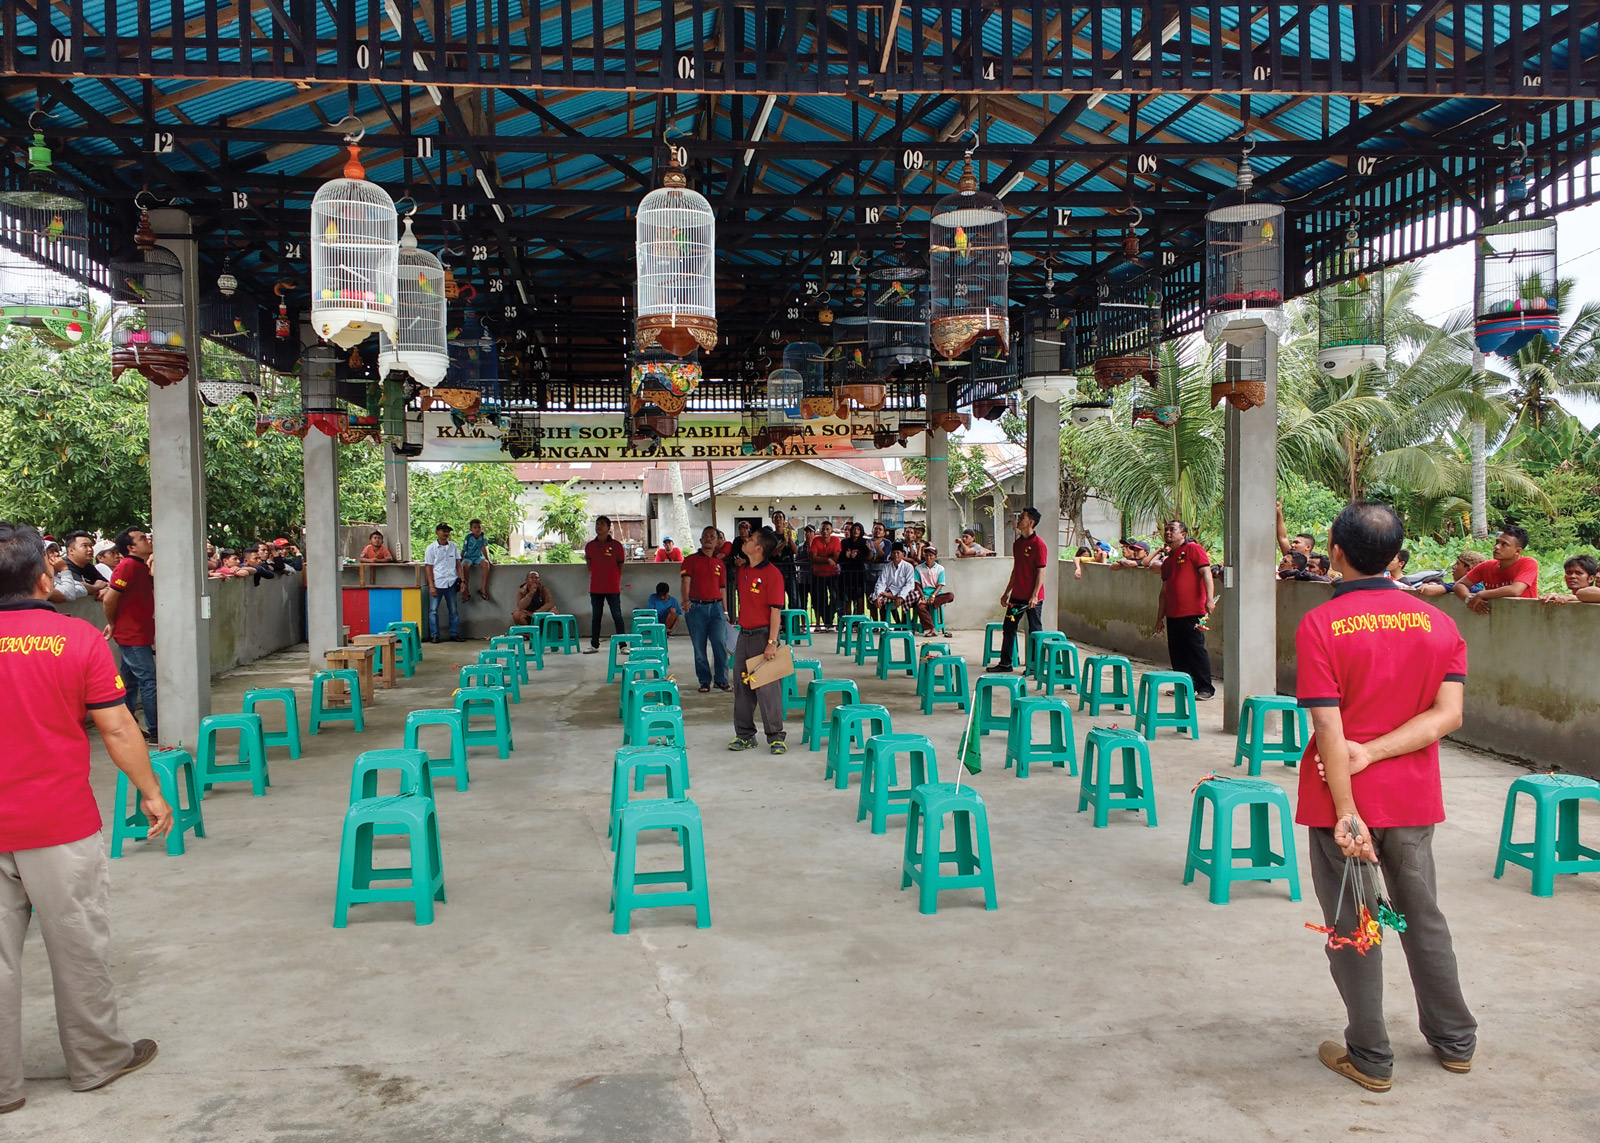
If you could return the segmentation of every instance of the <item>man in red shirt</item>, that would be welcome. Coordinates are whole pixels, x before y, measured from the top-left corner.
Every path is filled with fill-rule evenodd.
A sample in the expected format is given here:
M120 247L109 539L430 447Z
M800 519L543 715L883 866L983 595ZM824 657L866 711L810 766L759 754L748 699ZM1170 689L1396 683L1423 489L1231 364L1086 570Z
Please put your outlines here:
M812 599L817 614L819 631L831 630L840 599L839 586L839 562L841 554L841 539L833 533L832 521L825 520L820 523L819 533L807 543L813 584Z
M1416 996L1420 1028L1444 1068L1457 1074L1469 1071L1476 1044L1476 1023L1462 996L1448 925L1439 907L1431 841L1436 824L1444 819L1437 740L1461 726L1467 649L1452 620L1382 574L1404 540L1403 525L1388 505L1355 502L1347 506L1331 526L1329 549L1334 569L1344 576L1331 600L1306 614L1296 633L1298 701L1310 711L1314 733L1300 765L1297 822L1308 826L1313 880L1326 922L1341 937L1354 932L1357 906L1344 874L1347 858L1361 859L1350 876L1371 877L1370 862L1379 864L1394 908L1407 922L1400 936ZM1384 1021L1382 949L1328 948L1329 968L1348 1010L1345 1044L1323 1042L1318 1056L1327 1067L1371 1091L1387 1091L1392 1085L1393 1057Z
M664 537L660 546L654 554L654 562L681 562L684 557L681 549L673 543L671 537Z
M1049 560L1049 551L1043 540L1035 531L1042 515L1034 506L1022 508L1016 518L1017 536L1013 545L1013 572L1000 600L1005 610L1000 660L991 673L1006 673L1012 671L1017 629L1021 619L1026 616L1030 633L1042 629L1043 574Z
M1163 582L1154 629L1157 635L1166 631L1172 669L1191 675L1197 700L1209 700L1215 694L1203 620L1214 609L1216 598L1208 554L1200 544L1189 539L1186 524L1174 519L1167 524L1165 532L1167 554L1159 567Z
M700 550L683 560L681 568L681 595L686 609L686 620L694 655L700 693L708 693L714 676L718 690L728 691L726 637L727 621L723 603L726 580L726 566L719 552L719 532L713 525L702 530Z
M53 583L46 569L43 542L35 529L0 522L0 713L10 739L0 761L0 1053L0 1114L25 1106L20 964L31 912L39 921L52 974L59 1033L72 1089L92 1091L148 1064L157 1052L155 1040L132 1041L119 1030L115 992L109 970L108 869L96 799L90 784L90 749L84 721L92 719L113 762L139 790L152 839L168 833L173 811L164 800L135 720L125 706L122 680L100 632L83 620L59 615L47 600Z
M1496 598L1538 598L1538 561L1522 554L1529 538L1525 530L1515 525L1502 529L1493 546L1493 558L1476 566L1452 588L1458 598L1466 601L1468 608L1478 614L1487 615L1490 610L1489 601ZM1476 593L1471 592L1470 585L1482 582L1484 589Z
M621 613L620 598L622 569L626 556L626 548L622 543L611 538L611 520L602 514L596 521L596 538L586 543L583 556L590 570L591 624L591 645L584 653L589 654L598 653L603 609L609 606L616 633L626 633L626 625Z
M127 690L126 703L131 714L135 708L135 693L144 710L147 728L143 735L149 743L158 742L156 674L155 670L153 581L148 564L153 548L151 537L142 530L128 529L118 535L113 542L125 555L114 568L109 587L101 597L110 635L120 649L122 672L135 684Z
M728 748L735 751L755 748L754 712L758 702L771 754L786 754L781 685L775 680L753 691L744 680L748 661L757 657L769 660L777 655L782 612L786 601L782 573L769 561L778 544L776 533L764 526L747 536L742 550L748 564L738 571L740 634L735 646L734 721L735 736Z

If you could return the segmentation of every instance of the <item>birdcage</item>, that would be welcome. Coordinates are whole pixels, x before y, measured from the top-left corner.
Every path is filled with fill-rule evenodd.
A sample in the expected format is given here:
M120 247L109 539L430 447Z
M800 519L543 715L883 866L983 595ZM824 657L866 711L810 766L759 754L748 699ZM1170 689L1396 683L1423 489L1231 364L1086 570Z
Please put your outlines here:
M1007 212L999 197L979 190L969 160L965 160L957 191L941 199L933 210L929 233L930 331L933 344L947 359L959 356L981 338L995 339L1003 349L1010 340L1008 286L1010 259L1006 226Z
M630 389L630 411L635 414L650 414L677 417L685 410L688 398L698 386L702 377L702 367L696 359L698 351L691 351L691 359L685 360L672 356L658 345L653 349L640 352L631 368Z
M300 381L301 399L301 413L307 428L315 428L329 436L337 436L347 427L349 419L346 407L339 397L338 374L339 355L329 345L317 345L307 349L303 356Z
M393 339L380 333L379 376L402 370L423 386L437 385L448 371L449 359L446 335L447 303L444 293L444 269L439 259L432 253L419 248L408 216L399 242L397 306L397 331Z
M346 138L349 155L341 178L330 180L317 190L311 209L311 322L319 337L347 350L378 331L393 339L398 336L398 220L395 204L387 192L368 180L360 159L359 136Z
M897 228L895 250L878 260L868 274L868 336L871 371L881 380L915 379L926 376L931 367L929 320L930 307L927 269L914 262L906 252Z
M1230 341L1226 347L1223 380L1211 384L1211 403L1214 408L1223 399L1238 410L1245 411L1265 404L1268 394L1266 334L1262 333L1254 342L1241 344Z
M1093 374L1097 385L1103 390L1109 390L1128 381L1142 378L1152 385L1159 383L1159 348L1164 329L1162 283L1156 271L1135 265L1127 275L1117 280L1102 281L1097 287L1095 321Z
M715 277L715 214L705 197L688 188L675 149L661 187L647 194L639 206L636 224L636 341L641 350L657 345L676 356L685 357L697 347L708 353L717 345Z
M1206 212L1205 284L1206 304L1205 340L1239 345L1250 344L1267 331L1281 337L1288 325L1283 309L1285 212L1282 206L1252 199L1253 175L1247 156L1238 165L1235 189L1217 197Z
M801 421L804 387L802 375L796 370L780 366L770 371L766 380L766 407L764 411L770 424L795 424Z
M198 307L198 327L201 340L201 374L196 387L202 402L210 407L224 407L243 397L260 404L261 348L259 335L260 309L253 302L234 293L225 295L220 289L203 297Z
M89 291L66 275L89 272L87 211L83 198L52 171L52 155L41 135L35 135L29 149L29 166L14 189L0 191L0 238L7 248L0 255L0 329L9 323L31 328L61 348L81 342L90 328Z
M1069 308L1051 289L1024 310L1022 317L1022 331L1019 339L1020 373L1024 378L1035 379L1069 378L1075 375L1077 368L1077 349L1076 310Z
M783 352L783 367L800 374L802 389L802 416L807 419L833 415L837 405L837 400L827 380L828 352L815 341L794 341L785 346Z
M474 310L468 310L463 313L460 327L449 336L447 344L449 367L443 380L425 390L428 400L441 402L456 412L476 416L483 399L485 366L496 370L496 362L484 362L484 343L487 338Z
M1534 218L1481 226L1478 231L1476 262L1475 341L1480 350L1510 360L1541 336L1553 350L1560 338L1556 221L1552 218Z
M864 285L860 287L862 296L847 301L832 323L833 341L831 372L835 399L842 404L847 403L866 410L881 410L887 398L887 389L872 370L869 355L869 323Z
M1324 264L1324 282L1317 294L1319 325L1318 367L1330 376L1344 378L1365 369L1382 370L1388 361L1385 333L1385 281L1377 255L1363 244L1353 223L1345 231L1343 247Z
M543 456L543 433L540 415L537 411L520 410L508 414L501 429L500 446L514 461Z
M134 237L135 249L130 256L111 264L115 279L113 302L131 309L113 333L112 376L117 377L132 368L160 387L181 382L189 375L189 332L186 325L183 275L181 264L173 252L156 244L148 213L142 211Z

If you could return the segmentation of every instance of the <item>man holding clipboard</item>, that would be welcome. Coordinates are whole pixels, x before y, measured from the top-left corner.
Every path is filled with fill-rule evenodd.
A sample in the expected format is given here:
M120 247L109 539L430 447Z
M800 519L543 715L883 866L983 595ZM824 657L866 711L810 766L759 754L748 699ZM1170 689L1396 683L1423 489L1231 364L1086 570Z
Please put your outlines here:
M771 528L764 527L750 532L743 540L742 551L748 565L739 569L737 578L739 636L735 647L734 720L735 736L727 748L737 751L756 747L754 713L759 702L763 725L771 754L786 754L781 691L775 680L782 677L781 672L768 680L762 666L777 658L786 596L782 574L769 559L779 543ZM759 671L763 677L753 689L749 677Z

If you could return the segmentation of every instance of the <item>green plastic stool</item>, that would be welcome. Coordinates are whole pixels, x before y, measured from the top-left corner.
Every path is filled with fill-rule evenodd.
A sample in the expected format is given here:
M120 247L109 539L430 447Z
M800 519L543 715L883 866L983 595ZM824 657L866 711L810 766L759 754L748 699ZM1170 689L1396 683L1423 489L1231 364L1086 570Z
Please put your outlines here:
M1020 673L1025 677L1032 677L1042 690L1043 678L1038 668L1044 659L1042 645L1048 642L1061 641L1068 641L1065 634L1057 630L1041 628L1037 631L1029 631L1026 643L1026 658Z
M511 702L516 703L520 702L520 686L513 671L502 663L486 663L464 666L458 671L457 687L487 686L501 687L507 690Z
M834 709L830 731L824 780L833 779L836 789L848 789L850 775L862 773L866 759L866 743L875 735L892 733L889 711L880 704L844 704Z
M504 680L502 684L509 692L513 703L520 704L520 688L521 682L515 653L504 649L487 649L479 652L477 662L479 666L498 665L504 668Z
M1574 775L1538 774L1516 778L1508 790L1494 878L1501 879L1507 862L1530 869L1532 894L1541 897L1552 897L1555 875L1600 872L1600 851L1580 844L1579 811L1583 800L1600 801L1600 782ZM1533 841L1518 844L1512 840L1518 793L1531 797L1536 815Z
M508 635L491 637L489 644L489 650L510 650L515 657L514 663L520 682L525 684L530 682L527 663L527 645L521 638Z
M454 707L463 714L466 725L464 736L466 746L494 745L501 760L508 758L513 747L507 693L503 687L466 687L456 691ZM493 728L473 728L472 721L475 713L481 715L487 713L493 718Z
M1301 900L1291 808L1285 792L1273 782L1260 779L1203 778L1195 790L1183 884L1191 884L1197 871L1210 878L1210 902L1216 905L1229 903L1231 886L1234 881L1286 879L1289 883L1291 901ZM1233 845L1234 811L1247 805L1249 809L1249 842L1240 848ZM1204 806L1209 801L1213 806L1212 846L1202 849ZM1270 808L1277 807L1282 849L1280 854L1271 848ZM1240 859L1248 860L1246 865L1235 864Z
M638 909L693 905L697 928L707 928L711 925L701 819L698 807L689 798L628 801L620 811L611 903L614 914L613 932L626 935L630 930L631 913ZM684 862L682 869L657 872L639 872L636 867L639 833L657 830L674 830ZM639 885L682 884L682 890L642 893L636 891Z
M641 637L641 645L647 647L657 647L665 650L667 646L667 633L665 625L657 621L652 621L638 624L633 631Z
M1297 767L1309 741L1309 715L1293 697L1273 695L1246 696L1242 706L1236 740L1235 767L1247 762L1250 777L1259 777L1264 761L1280 761L1289 767ZM1281 735L1276 741L1269 740L1268 719L1274 711L1281 715Z
M288 746L290 759L300 759L302 750L298 713L297 693L291 688L258 688L246 691L242 697L242 713L259 713L258 708L261 704L283 703L285 718L285 731L263 731L263 740L266 747Z
M364 732L363 703L358 672L352 668L339 668L313 672L312 681L311 707L308 730L311 735L319 734L323 723L336 722L350 722L355 732ZM349 701L349 707L329 707L324 700L324 689L327 683L335 680L345 683Z
M845 704L858 704L860 699L857 683L848 679L815 679L808 685L802 741L813 752L822 748L829 738L831 729L831 715L827 706L828 695L839 695Z
M458 792L467 791L470 782L466 743L466 717L462 711L454 708L433 708L410 711L405 720L403 744L406 749L415 750L420 749L420 736L423 729L430 726L443 726L449 733L448 753L443 756L426 755L430 779L454 778Z
M1146 740L1135 731L1097 727L1088 731L1084 753L1078 808L1080 813L1092 803L1094 807L1093 826L1104 829L1108 823L1108 812L1112 809L1144 811L1148 828L1157 828L1157 816L1150 759ZM1124 779L1119 783L1111 783L1110 771L1120 753Z
M918 691L921 698L921 710L924 715L931 715L936 704L953 704L964 712L970 710L967 668L964 658L953 655L940 655L932 658L925 658L920 661Z
M668 798L684 798L688 788L687 770L683 750L666 747L638 747L619 750L615 755L608 832L613 852L617 847L619 818L623 808L631 799L629 786L631 779L636 792L643 791L647 775L659 774L665 779Z
M363 800L351 805L345 814L333 927L346 928L350 905L377 902L409 902L414 905L416 925L429 925L434 920L434 902L446 900L436 812L431 798L409 795ZM373 840L378 832L407 834L409 841L410 865L402 867L374 867L373 862ZM374 886L378 882L407 881L407 885Z
M426 752L416 749L382 749L363 752L356 757L352 769L350 804L379 797L377 790L380 773L395 772L399 776L397 793L393 796L416 795L432 799L434 795ZM399 832L399 830L379 827L378 833Z
M606 680L608 684L620 676L622 661L619 656L624 647L630 650L643 643L643 637L636 632L631 634L615 634L610 637L608 643L608 662Z
M1016 703L1028 696L1026 680L1020 676L1005 674L982 674L977 681L974 696L977 708L973 723L975 732L980 738L995 730L1005 731L1009 735L1009 730ZM1008 710L1004 715L994 714L993 701L995 693L1002 691L1009 695Z
M936 655L951 655L955 653L949 641L924 641L919 648L919 660L924 661Z
M579 654L578 630L576 616L569 614L545 613L542 621L544 649L549 652L565 654Z
M868 619L859 625L859 635L856 640L855 653L855 661L857 665L865 665L867 658L879 654L880 640L888 634L890 628L888 623Z
M783 714L803 713L806 707L806 699L799 689L800 672L809 671L813 681L823 678L822 663L818 660L794 658L794 673L786 676L781 681L781 693Z
M991 664L1000 662L1004 626L1004 622L990 622L985 625L984 649L982 665L986 670Z
M1079 690L1078 710L1088 708L1090 716L1098 716L1104 708L1133 712L1134 699L1132 665L1124 655L1093 655L1083 659ZM1109 682L1104 673L1109 670Z
M215 785L234 782L250 782L254 796L263 796L271 784L267 766L265 741L260 717L255 714L221 714L206 716L200 720L197 748L196 780L200 787L202 799ZM230 766L217 762L217 734L224 730L240 731L239 762Z
M1076 644L1064 637L1060 639L1043 640L1040 645L1040 657L1034 677L1044 695L1053 696L1058 685L1065 691L1078 688L1079 682L1079 650Z
M632 688L638 682L644 680L666 680L668 676L668 666L658 661L630 661L622 666L618 706L618 717L625 720L629 709Z
M1191 740L1198 738L1198 719L1192 679L1187 673L1174 671L1148 671L1140 676L1135 717L1135 728L1148 739L1153 739L1160 728L1170 727L1187 734ZM1169 685L1174 688L1174 710L1169 713L1160 711L1160 689Z
M632 609L630 613L629 626L630 631L636 631L638 625L645 623L654 623L659 622L659 615L653 607Z
M866 757L858 803L858 822L870 817L872 834L886 833L888 816L906 814L913 788L938 780L937 764L933 745L926 736L914 734L891 734L875 735L866 744ZM897 789L896 757L907 754L910 771L909 785Z
M915 677L917 670L917 657L914 631L891 628L880 633L877 649L877 678L887 680L891 671L902 671L908 676ZM904 655L895 655L896 647L904 647Z
M514 625L509 628L508 635L524 639L526 657L536 670L543 670L544 633L542 625Z
M1033 763L1068 769L1069 776L1078 776L1078 761L1071 707L1065 699L1052 696L1013 699L1011 720L1008 729L1005 768L1011 768L1014 764L1017 778L1028 778ZM1035 716L1045 714L1048 739L1045 743L1035 742L1033 724Z
M845 655L853 655L859 646L862 626L870 621L870 617L862 614L852 614L839 617L837 631L835 653Z
M385 631L399 634L407 645L410 662L414 665L423 661L422 640L422 631L420 623L413 621L393 621L386 626ZM407 669L406 674L409 678L413 671Z
M812 637L808 614L804 609L782 609L783 640L791 646L803 645L812 646Z
M629 736L625 745L638 746L650 746L657 745L686 750L686 743L682 709L678 707L653 704L638 707L634 712Z
M948 783L929 783L915 787L910 795L902 874L901 890L916 884L919 889L919 913L934 914L937 910L937 894L942 891L964 888L982 888L986 910L997 909L986 809L980 796L971 786ZM953 850L941 849L944 816L950 815ZM944 874L943 865L954 862L957 874Z
M657 706L681 709L681 699L676 682L665 679L645 679L636 682L630 690L628 713L624 718L624 745L633 744L633 726L639 711L646 706Z
M192 830L197 838L206 838L194 760L186 750L163 749L150 751L150 763L159 785L162 797L173 810L173 827L164 840L168 856L181 856L186 852L184 834ZM120 858L124 840L144 840L148 835L149 821L143 810L143 795L129 780L126 774L119 770L114 803L110 858ZM130 787L135 797L131 814L127 808Z

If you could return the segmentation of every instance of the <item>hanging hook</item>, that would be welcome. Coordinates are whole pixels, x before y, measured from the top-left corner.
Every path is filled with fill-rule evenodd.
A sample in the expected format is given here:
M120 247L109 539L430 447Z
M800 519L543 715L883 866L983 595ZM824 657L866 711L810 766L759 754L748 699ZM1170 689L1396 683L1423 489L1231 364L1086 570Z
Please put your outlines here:
M285 279L280 281L273 286L273 293L280 298L284 297L288 292L294 288L294 283L290 280Z
M981 143L980 125L975 118L962 133L963 137L969 134L973 137L971 145L964 152L966 158L970 159Z
M1130 205L1129 207L1123 208L1118 213L1127 214L1132 214L1136 217L1131 225L1130 229L1138 228L1142 223L1145 212L1141 208L1136 205Z
M1247 159L1255 149L1257 145L1257 140L1251 135L1246 135L1242 141L1242 153Z
M409 192L402 195L400 199L396 201L395 205L397 212L403 213L408 218L416 216L420 206ZM401 211L401 204L408 202L411 204L409 210Z
M345 141L351 143L359 143L364 136L366 130L363 122L359 116L352 113L343 117L333 125L336 129L342 127L347 121L354 120L358 125L358 130L353 136L349 134L344 135Z
M39 128L35 121L35 117L42 117L45 119L53 119L59 116L45 111L41 108L37 108L28 116L28 125L31 132L39 133Z
M147 188L141 188L136 194L134 200L135 208L146 212L154 206L158 206L161 201L149 192ZM140 196L148 196L150 199L150 205L146 206L142 206L140 202Z

